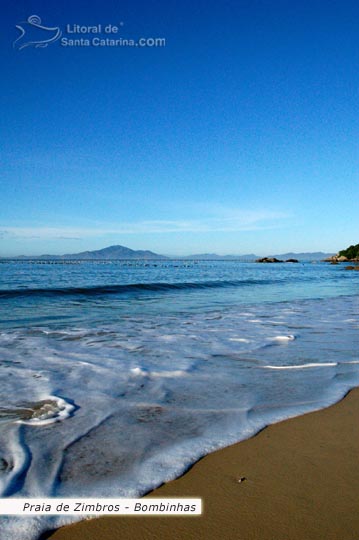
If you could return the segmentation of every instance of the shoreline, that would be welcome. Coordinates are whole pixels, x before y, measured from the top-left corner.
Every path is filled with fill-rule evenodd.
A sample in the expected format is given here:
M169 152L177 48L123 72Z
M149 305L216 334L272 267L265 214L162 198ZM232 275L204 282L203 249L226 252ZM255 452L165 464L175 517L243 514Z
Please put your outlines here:
M357 540L359 533L359 515L358 511L359 493L359 387L347 392L345 397L334 405L268 426L253 437L209 454L198 461L181 477L161 486L147 495L151 497L201 497L203 501L203 515L195 517L122 516L93 518L63 527L43 537L53 540L147 540L165 539L182 540L216 540L221 537L225 539L262 540Z

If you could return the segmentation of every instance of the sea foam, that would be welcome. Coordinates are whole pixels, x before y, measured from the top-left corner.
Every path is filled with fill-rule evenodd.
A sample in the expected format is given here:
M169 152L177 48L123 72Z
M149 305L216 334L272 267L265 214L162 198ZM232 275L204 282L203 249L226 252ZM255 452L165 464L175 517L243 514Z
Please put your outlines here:
M228 283L221 288L208 270L203 270L206 287L153 287L121 290L119 294L97 286L96 294L69 291L65 294L45 293L3 298L9 307L4 314L0 337L0 388L3 399L0 415L0 488L2 496L33 497L46 496L127 497L140 495L179 475L204 454L252 435L270 423L326 406L338 400L352 387L359 384L359 362L356 349L358 300L355 296L313 299L309 298L278 302L277 279L268 275L271 269L255 270L257 277L235 278L224 264L223 271ZM1 518L3 534L22 540L36 540L42 531L64 524L67 518ZM173 269L180 284L193 283L198 268ZM76 286L83 289L83 269L76 267L71 275ZM163 268L153 268L148 278L152 284L160 281ZM292 269L285 277L289 284L294 283L295 271L302 276L306 269ZM246 292L264 286L254 302L250 302ZM308 286L317 279L310 268L311 281L305 280L304 294L308 294ZM228 282L243 282L238 295ZM35 276L37 288L42 288L40 276ZM110 276L114 283L118 276L114 271ZM143 279L148 269L139 268ZM104 267L101 280L108 279Z

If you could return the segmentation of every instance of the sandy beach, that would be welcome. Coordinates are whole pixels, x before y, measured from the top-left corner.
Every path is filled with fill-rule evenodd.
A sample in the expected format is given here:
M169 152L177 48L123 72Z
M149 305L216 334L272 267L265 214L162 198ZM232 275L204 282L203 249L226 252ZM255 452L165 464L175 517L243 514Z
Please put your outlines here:
M202 497L204 509L202 517L109 517L87 520L58 530L49 537L53 540L132 540L178 539L215 540L219 538L250 540L357 540L359 536L359 514L358 510L359 494L359 389L354 389L340 402L326 409L282 422L268 427L252 438L208 455L195 464L183 477L162 486L149 495L161 497Z

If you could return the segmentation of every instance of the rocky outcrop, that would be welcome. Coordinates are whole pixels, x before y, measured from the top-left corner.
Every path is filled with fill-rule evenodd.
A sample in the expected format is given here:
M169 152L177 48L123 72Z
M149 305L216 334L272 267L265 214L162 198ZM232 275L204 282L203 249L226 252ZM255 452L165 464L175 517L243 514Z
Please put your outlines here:
M274 257L262 257L264 258L257 259L256 262L259 263L280 263L285 262Z
M325 259L324 258L324 262L329 262L332 264L336 264L342 262L359 262L359 244L355 245L352 245L348 248L346 250L342 250L337 253L337 254L332 256Z
M359 262L359 257L356 257L352 259L350 259L345 256L338 254L331 257L324 259L324 262L329 262L333 264L336 264L342 262Z
M282 262L289 263L297 263L299 262L297 259L291 258L284 261L276 258L277 257L262 257L264 258L257 259L256 262L259 263L284 263Z

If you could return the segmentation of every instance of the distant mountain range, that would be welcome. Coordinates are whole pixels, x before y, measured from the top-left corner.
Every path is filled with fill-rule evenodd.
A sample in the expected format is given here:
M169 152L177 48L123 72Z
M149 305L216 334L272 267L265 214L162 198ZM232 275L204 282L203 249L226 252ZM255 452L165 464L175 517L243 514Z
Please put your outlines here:
M166 259L167 257L157 254L147 250L134 250L120 245L116 245L98 250L81 252L76 254L54 255L50 255L46 254L38 256L22 256L14 257L14 259L29 260L103 260L126 259Z
M333 254L329 254L322 252L309 252L299 253L289 252L283 254L271 255L271 257L275 257L282 260L285 260L293 258L300 260L311 260L309 261L318 260L322 260L327 257L331 256Z
M192 260L235 260L250 261L255 260L259 257L255 254L235 255L224 255L222 256L217 254L211 253L206 253L204 254L197 254L179 257L179 259Z
M119 245L115 245L98 250L81 252L82 253L59 255L50 255L46 254L38 256L21 256L13 257L10 259L25 260L108 260L139 259L143 260L150 259L156 259L163 260L173 258L185 260L229 260L254 261L261 257L255 254L235 255L228 255L222 256L210 253L192 255L180 257L170 257L162 255L146 250L135 250ZM293 258L300 260L322 260L334 254L332 253L317 252L301 253L294 253L290 252L282 254L268 255L271 257L275 257L282 260Z
M250 261L254 261L260 258L261 256L253 254L237 255L230 255L222 256L215 254L198 254L190 256L182 257L182 259L203 260L233 260ZM282 254L270 255L268 257L274 257L281 260L296 259L300 261L309 260L322 260L330 255L323 252L319 252L297 253L290 252Z

